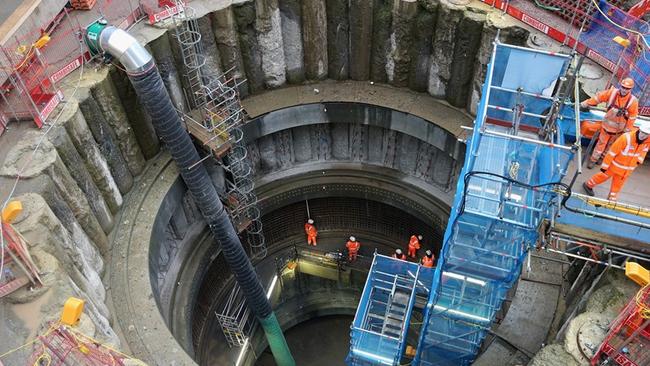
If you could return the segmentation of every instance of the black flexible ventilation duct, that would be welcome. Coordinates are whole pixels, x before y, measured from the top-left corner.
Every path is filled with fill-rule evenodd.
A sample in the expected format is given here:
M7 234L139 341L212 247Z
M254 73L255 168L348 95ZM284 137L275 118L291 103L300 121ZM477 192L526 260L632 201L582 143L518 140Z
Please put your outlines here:
M99 36L99 49L116 57L125 67L136 92L151 118L156 132L170 152L180 171L181 176L209 226L211 232L217 242L221 246L223 254L245 296L251 312L256 316L264 331L277 364L281 366L294 366L295 362L290 352L269 301L249 259L242 246L238 236L221 202L205 168L200 162L200 157L188 134L183 127L179 116L172 103L161 77L151 56L136 40L127 33L114 27L105 27Z

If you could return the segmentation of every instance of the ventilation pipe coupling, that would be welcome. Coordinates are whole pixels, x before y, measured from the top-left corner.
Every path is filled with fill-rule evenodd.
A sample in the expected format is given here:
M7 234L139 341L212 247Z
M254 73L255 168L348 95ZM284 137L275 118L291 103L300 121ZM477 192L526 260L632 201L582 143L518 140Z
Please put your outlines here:
M86 41L92 54L106 53L116 58L122 64L129 74L134 74L142 72L153 66L151 54L132 36L123 30L113 26L108 26L104 20L98 20L87 27Z

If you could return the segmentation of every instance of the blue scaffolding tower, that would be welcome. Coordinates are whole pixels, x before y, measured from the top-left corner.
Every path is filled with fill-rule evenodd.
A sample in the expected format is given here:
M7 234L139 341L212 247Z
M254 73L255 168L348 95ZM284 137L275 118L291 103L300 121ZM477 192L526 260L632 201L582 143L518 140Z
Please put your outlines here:
M346 360L348 365L399 365L402 359L415 295L424 292L413 285L422 275L423 283L431 283L421 328L412 330L418 337L417 351L410 365L468 365L473 361L508 291L518 279L528 251L537 241L542 220L554 216L559 198L558 188L575 150L565 145L561 129L548 124L549 116L562 107L562 98L557 95L572 60L570 56L497 43L490 62L472 135L467 142L468 146L438 264L430 280L417 265L381 256L375 257L352 328L350 351ZM537 132L546 122L547 134L541 139ZM399 316L393 317L395 307L399 307Z

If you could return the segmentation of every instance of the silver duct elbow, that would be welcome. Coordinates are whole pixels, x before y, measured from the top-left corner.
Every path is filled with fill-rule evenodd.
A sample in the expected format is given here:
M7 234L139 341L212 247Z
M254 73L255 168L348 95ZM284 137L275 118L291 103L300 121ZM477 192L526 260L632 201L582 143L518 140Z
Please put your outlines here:
M130 74L142 72L146 70L152 60L151 54L132 36L123 30L112 26L108 26L102 30L99 36L99 46L101 50L115 57L124 67Z

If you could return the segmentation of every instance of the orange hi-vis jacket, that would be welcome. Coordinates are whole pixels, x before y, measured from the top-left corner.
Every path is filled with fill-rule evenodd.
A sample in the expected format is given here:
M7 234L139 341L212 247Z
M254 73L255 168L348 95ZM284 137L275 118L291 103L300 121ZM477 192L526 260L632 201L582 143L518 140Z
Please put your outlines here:
M428 256L424 256L421 261L421 262L424 267L431 268L433 267L434 260L433 255L430 259Z
M413 235L412 235L408 244L409 248L420 249L420 244L418 239L417 236Z
M317 235L317 230L315 226L313 224L305 223L304 228L307 236L314 237Z
M393 253L392 257L395 258L402 260L406 260L407 258L405 254L403 253L399 255L397 253Z
M360 244L359 241L354 241L349 240L346 245L347 248L350 253L354 253L358 252L360 248Z
M637 130L635 129L632 131L624 134L619 137L610 148L602 163L601 168L606 170L610 173L618 175L622 177L626 177L630 175L638 165L642 164L650 148L650 137L640 143L637 140Z
M637 117L639 112L638 99L633 96L631 92L625 97L621 96L618 88L612 88L599 92L593 97L585 101L586 104L593 106L602 103L607 103L607 111L602 123L603 129L611 134L616 134L631 130ZM625 116L617 116L617 109L626 109L628 113L628 117L626 120Z

